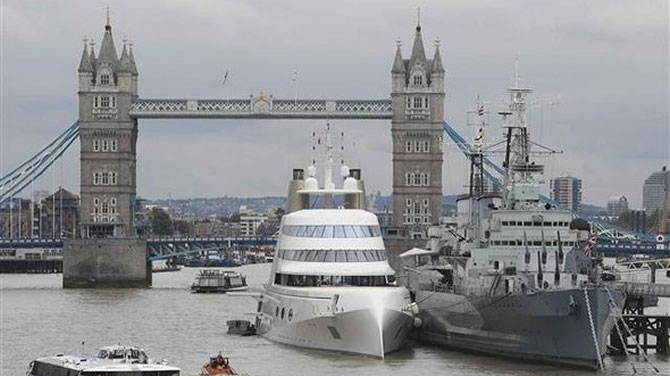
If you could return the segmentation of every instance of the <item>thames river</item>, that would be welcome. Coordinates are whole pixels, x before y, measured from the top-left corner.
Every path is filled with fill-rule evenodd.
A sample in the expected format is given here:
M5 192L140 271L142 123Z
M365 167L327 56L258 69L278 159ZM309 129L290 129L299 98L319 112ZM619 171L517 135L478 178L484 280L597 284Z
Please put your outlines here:
M412 343L406 349L389 355L383 360L370 357L295 348L275 343L258 336L242 337L227 335L226 321L230 319L253 319L252 313L256 305L252 298L213 294L191 294L188 288L198 269L185 268L178 272L154 274L152 289L61 290L61 275L0 275L0 321L1 327L0 376L25 375L26 366L35 358L63 353L80 353L83 340L86 352L95 352L99 347L118 343L141 346L154 359L167 359L169 363L182 369L182 375L198 375L201 365L221 349L238 372L253 375L416 375L594 375L594 372L526 363L458 352ZM606 357L606 375L633 375L635 366L639 375L650 374L650 368L639 359L632 356L618 358ZM244 266L236 269L246 275L249 285L258 287L268 279L270 264ZM651 354L651 358L665 375L670 375L669 358ZM655 311L666 315L670 309L670 302L663 299Z

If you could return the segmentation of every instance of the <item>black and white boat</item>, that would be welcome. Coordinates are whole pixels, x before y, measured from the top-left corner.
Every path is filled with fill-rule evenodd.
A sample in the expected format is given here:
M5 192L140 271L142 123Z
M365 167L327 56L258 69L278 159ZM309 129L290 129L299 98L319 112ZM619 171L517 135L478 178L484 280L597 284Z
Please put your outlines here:
M198 293L224 293L232 291L243 291L247 289L246 277L239 273L233 271L210 269L200 271L195 280L191 286L191 291Z
M166 361L152 362L141 348L117 345L101 348L96 355L87 354L77 355L69 355L59 354L55 356L36 359L29 364L26 376L102 376L180 376L180 369L173 366L169 366Z

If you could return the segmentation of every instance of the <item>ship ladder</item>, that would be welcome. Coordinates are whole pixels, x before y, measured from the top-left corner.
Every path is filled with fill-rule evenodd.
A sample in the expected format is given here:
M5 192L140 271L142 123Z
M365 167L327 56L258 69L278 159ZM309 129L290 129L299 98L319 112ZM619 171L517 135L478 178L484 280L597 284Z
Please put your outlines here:
M585 285L584 290L585 300L587 308L593 341L595 346L596 354L599 364L600 370L604 370L604 366L601 355L600 356L599 346L598 342L593 318L589 299L587 287Z
M644 360L652 367L657 374L660 374L660 371L653 362L642 349L639 343L624 319L618 313L618 320L622 323L628 334L632 339L639 353L643 355ZM605 286L603 286L609 297L609 303L610 307L615 309L615 312L620 312L620 311L609 289ZM618 324L618 322L615 326L621 341L621 344L624 345L628 342L624 340ZM636 371L635 366L631 363L632 368ZM626 353L626 356L628 356L628 350L624 349Z

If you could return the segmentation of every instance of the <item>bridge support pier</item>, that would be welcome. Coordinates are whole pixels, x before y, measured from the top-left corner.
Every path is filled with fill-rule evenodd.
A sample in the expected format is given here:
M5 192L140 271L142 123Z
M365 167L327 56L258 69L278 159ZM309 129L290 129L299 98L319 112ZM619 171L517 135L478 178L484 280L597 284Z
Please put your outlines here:
M138 239L106 238L90 238L86 239L73 239L66 241L64 248L63 263L63 288L125 288L129 287L146 288L151 286L152 280L152 272L151 263L148 259L149 253L144 240Z

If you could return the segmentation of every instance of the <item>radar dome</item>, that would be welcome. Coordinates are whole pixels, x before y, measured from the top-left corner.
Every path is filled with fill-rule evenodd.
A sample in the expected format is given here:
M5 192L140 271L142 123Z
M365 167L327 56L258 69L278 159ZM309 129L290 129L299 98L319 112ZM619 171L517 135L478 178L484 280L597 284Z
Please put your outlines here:
M344 181L343 185L343 189L346 190L358 190L358 185L357 180L351 177L347 177Z
M304 185L304 189L307 190L311 191L318 190L318 183L317 179L313 177L308 177L310 178L305 179Z

